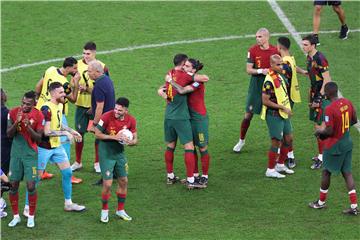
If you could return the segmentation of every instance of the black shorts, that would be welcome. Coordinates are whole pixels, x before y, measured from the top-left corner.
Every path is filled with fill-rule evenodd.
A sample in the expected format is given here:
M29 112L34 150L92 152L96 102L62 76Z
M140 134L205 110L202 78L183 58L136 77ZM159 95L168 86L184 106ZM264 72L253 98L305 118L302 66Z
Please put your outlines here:
M314 5L323 5L321 6L326 5L337 6L341 5L341 1L314 1Z

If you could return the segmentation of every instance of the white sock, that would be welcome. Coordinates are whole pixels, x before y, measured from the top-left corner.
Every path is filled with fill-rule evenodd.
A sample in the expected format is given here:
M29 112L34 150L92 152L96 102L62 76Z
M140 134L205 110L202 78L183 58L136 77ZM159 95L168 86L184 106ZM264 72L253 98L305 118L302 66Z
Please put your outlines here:
M168 178L173 179L175 176L173 172L172 173L168 173L167 176Z
M34 214L33 216L29 215L28 218L28 219L32 219L33 221L34 217Z
M24 208L25 209L29 210L29 205L25 205Z
M202 177L206 178L207 179L208 179L208 175L202 175Z
M326 203L320 200L318 200L318 204L321 205L325 204Z
M353 209L357 208L358 206L358 204L352 204L349 206Z
M240 144L241 143L245 143L245 139L239 139Z
M194 177L187 177L187 181L190 183L194 183Z
M322 161L323 161L323 154L319 154L318 157L319 160Z
M287 157L290 158L295 158L294 155L294 151L290 151L292 152L288 152Z
M20 220L20 215L19 214L15 214L14 216L13 214L13 218L19 218Z
M72 200L70 199L65 199L65 205L71 205L72 204Z
M194 177L199 177L199 173L194 173Z
M280 167L284 167L286 165L277 163L277 166Z

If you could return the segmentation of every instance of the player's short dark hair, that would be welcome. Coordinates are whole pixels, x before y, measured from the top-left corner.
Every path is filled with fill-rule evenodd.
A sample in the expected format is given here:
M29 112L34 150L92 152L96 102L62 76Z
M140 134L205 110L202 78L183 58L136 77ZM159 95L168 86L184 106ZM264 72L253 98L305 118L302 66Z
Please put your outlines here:
M70 67L75 66L73 65L77 64L77 60L73 57L69 57L65 58L65 59L63 63L63 68Z
M32 99L35 103L36 101L36 92L34 91L29 91L25 93L23 97L26 98Z
M51 92L56 89L64 86L59 82L52 82L49 86L48 91Z
M175 66L179 66L180 64L188 59L188 56L185 54L183 54L179 53L181 54L176 54L174 57L173 62Z
M324 91L328 92L337 93L338 89L338 85L334 82L331 81L331 82L326 83L324 87Z
M94 42L90 41L88 42L84 45L83 49L88 50L92 50L92 51L96 50L96 44Z
M301 40L306 40L310 42L311 45L316 45L317 43L317 41L313 34L310 34L306 36Z
M204 66L203 63L202 63L198 60L191 58L187 60L192 64L192 66L195 70L196 68L196 72L201 71L199 70L203 69Z
M116 104L119 105L120 105L124 107L128 108L130 103L128 99L124 97L120 97L116 100Z
M290 39L287 37L279 37L278 40L277 40L280 45L287 49L289 49L291 44Z

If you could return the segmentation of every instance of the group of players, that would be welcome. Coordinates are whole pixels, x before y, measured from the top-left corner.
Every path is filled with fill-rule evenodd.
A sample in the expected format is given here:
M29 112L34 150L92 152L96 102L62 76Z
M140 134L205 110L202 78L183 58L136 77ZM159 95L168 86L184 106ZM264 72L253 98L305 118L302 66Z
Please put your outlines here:
M57 165L60 170L62 178L62 187L65 201L63 210L81 212L85 210L85 206L72 202L72 184L82 182L82 180L74 177L72 172L82 168L81 157L84 135L87 131L96 133L94 170L101 173L103 182L101 220L103 222L109 222L108 206L113 178L117 180L118 186L116 192L118 203L116 215L127 222L133 219L123 210L127 193L127 181L128 167L127 160L124 154L124 145L137 145L136 119L128 113L129 102L128 98L120 97L115 102L115 90L107 69L104 64L96 59L96 44L88 41L83 48L83 59L78 60L70 56L64 60L62 67L49 67L36 86L34 91L25 92L21 100L21 106L9 110L6 133L8 137L12 139L8 177L10 182L9 198L13 214L13 218L7 226L14 227L21 222L18 206L19 196L18 192L20 180L25 179L27 187L26 200L24 214L27 218L27 227L32 228L36 225L34 219L37 202L37 194L36 190L39 180L39 175L43 177L46 166L49 161ZM76 130L68 127L66 116L68 112L68 101L76 104L75 122ZM70 166L70 146L72 142L76 142L76 162ZM130 131L133 137L125 136L124 131ZM68 81L67 76L72 78ZM51 177L48 172L47 178ZM2 95L6 93L2 91Z
M297 73L308 76L310 80L309 99L309 119L315 123L315 136L317 140L319 153L314 159L310 169L319 169L324 167L319 199L309 204L311 208L321 209L325 207L326 196L330 183L330 176L341 172L346 182L349 193L351 207L343 212L354 215L358 214L356 191L351 171L352 143L349 133L350 126L358 122L355 110L351 102L344 98L339 98L337 93L338 89L337 84L331 81L328 62L323 54L316 49L317 39L312 35L305 36L302 40L302 47L307 56L307 71L296 66L295 58L289 54L290 40L286 37L278 37L277 46L269 45L270 32L266 29L261 27L256 34L256 44L249 49L246 70L251 77L249 87L244 118L241 123L239 140L232 150L240 153L245 144L245 137L252 118L254 114L261 114L261 119L266 121L271 140L271 144L268 154L268 166L264 176L272 178L285 178L287 174L293 174L296 164L292 144L293 140L291 119L294 103L301 102Z

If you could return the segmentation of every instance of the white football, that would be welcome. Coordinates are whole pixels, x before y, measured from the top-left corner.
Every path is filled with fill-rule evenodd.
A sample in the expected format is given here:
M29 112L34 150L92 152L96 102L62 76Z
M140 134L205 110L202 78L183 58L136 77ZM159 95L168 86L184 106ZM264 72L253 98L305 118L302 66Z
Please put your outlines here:
M130 141L133 140L133 134L130 130L126 129L123 129L119 131L124 135L126 135L124 136L130 140ZM125 145L127 144L123 141L119 141L120 144Z

